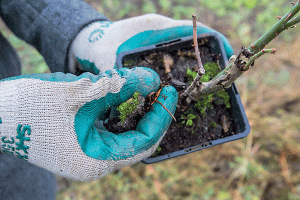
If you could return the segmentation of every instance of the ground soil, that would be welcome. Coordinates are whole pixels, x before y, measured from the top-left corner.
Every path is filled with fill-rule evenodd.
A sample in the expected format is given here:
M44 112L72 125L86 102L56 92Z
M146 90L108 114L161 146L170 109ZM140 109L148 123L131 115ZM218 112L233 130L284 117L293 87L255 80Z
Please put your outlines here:
M214 98L211 103L212 108L206 108L206 114L201 114L199 110L195 109L195 102L193 102L187 106L183 105L179 102L176 111L174 115L178 122L173 121L169 128L160 145L160 151L156 152L153 156L157 156L166 154L191 147L203 144L207 144L208 142L234 134L234 126L230 109L226 108L226 107L220 98ZM189 49L183 49L166 53L167 52L158 52L145 56L143 56L136 60L124 60L122 65L125 67L132 68L137 66L148 67L156 71L160 76L163 83L174 86L177 90L179 95L187 88L192 79L185 74L188 68L192 70L197 66L197 62L193 47ZM218 56L210 53L208 47L204 46L200 46L199 49L201 53L201 57L203 64L210 62L218 62ZM193 126L186 126L186 120L182 119L182 116L187 116L190 112L200 117L198 117L193 120ZM166 70L164 62L166 54L171 58L171 73L166 73ZM107 125L108 128L111 125Z

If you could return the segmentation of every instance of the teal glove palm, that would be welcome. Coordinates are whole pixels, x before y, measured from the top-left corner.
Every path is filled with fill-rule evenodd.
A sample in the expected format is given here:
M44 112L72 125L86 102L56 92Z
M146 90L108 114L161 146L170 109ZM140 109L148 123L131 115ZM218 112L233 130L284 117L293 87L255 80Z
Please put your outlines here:
M144 96L158 89L160 82L158 75L152 69L142 68L136 68L131 70L125 69L107 71L98 75L93 75L89 73L85 73L80 76L62 73L26 75L2 80L0 90L0 143L1 151L12 154L57 174L68 178L85 181L97 179L112 171L137 162L149 156L153 153L172 120L168 112L159 104L154 104L154 108L143 117L134 131L130 131L116 135L104 129L98 131L94 125L95 120L99 115L103 120L107 111L125 101L132 96L135 91L139 91ZM167 95L167 99L159 97L160 101L174 114L177 102L177 91L171 87L164 87L160 95Z
M117 54L126 51L179 38L192 35L192 20L175 20L156 14L149 14L138 17L123 20L115 22L100 21L92 23L83 29L76 37L70 48L69 55L69 69L72 73L76 73L77 69L76 64L78 61L80 70L88 71L97 74L114 68ZM213 32L218 33L222 39L228 58L233 54L233 50L225 36L210 28L198 22L197 27L198 34Z

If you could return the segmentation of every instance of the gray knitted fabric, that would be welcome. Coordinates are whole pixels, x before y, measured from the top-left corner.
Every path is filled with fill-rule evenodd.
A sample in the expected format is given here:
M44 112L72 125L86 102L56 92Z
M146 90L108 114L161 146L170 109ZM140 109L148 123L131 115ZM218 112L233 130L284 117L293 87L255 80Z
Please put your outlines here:
M54 174L46 170L8 154L4 154L0 152L0 167L1 171L0 178L0 199L5 200L42 200L50 200L55 199L56 189L56 178Z
M54 174L46 170L24 161L11 155L2 153L0 151L0 199L6 200L39 199L44 199L46 200L55 199L56 187L56 178ZM9 78L7 77L17 76L21 74L21 65L18 57L16 53L10 44L6 40L0 33L0 79Z
M20 38L33 45L41 53L52 72L68 72L67 65L67 53L69 46L74 38L83 27L92 22L107 20L107 18L82 1L78 0L0 0L0 15L10 29Z

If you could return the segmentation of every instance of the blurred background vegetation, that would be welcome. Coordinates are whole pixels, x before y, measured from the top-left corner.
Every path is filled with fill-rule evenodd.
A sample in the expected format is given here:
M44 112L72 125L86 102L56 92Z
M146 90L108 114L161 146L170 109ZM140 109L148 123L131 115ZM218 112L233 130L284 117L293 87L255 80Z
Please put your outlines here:
M86 183L73 181L58 177L57 199L219 199L300 199L300 92L300 66L299 62L300 52L300 28L295 28L278 37L277 41L272 42L269 46L277 49L277 55L267 55L256 61L255 66L236 81L251 127L251 132L247 138L229 143L213 147L187 155L156 164L148 165L140 163L123 169L98 180ZM281 16L291 8L290 1L270 0L199 0L195 1L187 0L160 0L156 1L142 0L86 0L90 5L113 21L149 13L155 13L178 19L191 19L191 14L196 13L199 21L226 35L236 52L244 45L248 45L269 28L278 20L275 16ZM17 50L22 62L22 73L39 73L50 72L43 59L36 50L17 38L6 28L4 24L0 23L1 31Z

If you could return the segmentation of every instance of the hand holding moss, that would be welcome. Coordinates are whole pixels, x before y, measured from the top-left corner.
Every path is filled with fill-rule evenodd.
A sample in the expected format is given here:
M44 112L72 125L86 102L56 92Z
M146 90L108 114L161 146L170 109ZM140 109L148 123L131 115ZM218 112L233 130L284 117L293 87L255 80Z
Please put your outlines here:
M116 133L120 133L136 129L136 127L139 121L149 110L145 104L145 97L143 97L139 91L138 91L133 94L133 97L122 103L118 106L116 110L117 112L117 116L115 116L109 119L103 123L104 126L108 131Z
M58 175L77 180L86 181L98 179L112 171L137 162L148 157L154 152L162 137L172 121L172 117L159 105L154 105L152 110L145 115L137 125L136 129L119 134L115 134L104 129L96 129L94 122L99 116L104 121L108 110L126 101L137 91L146 96L160 87L160 77L151 69L137 67L133 69L112 70L96 75L85 73L80 76L60 73L26 75L5 79L0 82L1 104L0 110L1 122L1 130L7 130L0 132L0 144L2 152L12 154L36 165L46 169ZM161 94L168 97L159 99L171 112L175 112L178 97L175 89L171 87L164 87Z

